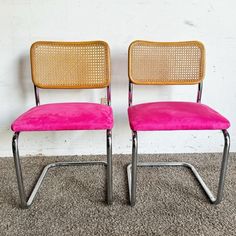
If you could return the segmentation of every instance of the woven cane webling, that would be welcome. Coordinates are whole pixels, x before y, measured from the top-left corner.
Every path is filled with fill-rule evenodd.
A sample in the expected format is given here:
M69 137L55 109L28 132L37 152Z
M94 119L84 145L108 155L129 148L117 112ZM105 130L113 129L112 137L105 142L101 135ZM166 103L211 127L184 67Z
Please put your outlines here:
M56 88L60 89L69 88L75 89L80 88L103 88L109 85L110 81L110 55L108 43L101 41L91 41L89 42L37 42L32 45L30 53L31 57L32 80L35 85L40 88Z
M129 78L134 84L149 85L187 84L196 84L202 81L204 77L205 65L205 52L203 44L197 41L179 42L158 42L138 41L134 41L129 48Z

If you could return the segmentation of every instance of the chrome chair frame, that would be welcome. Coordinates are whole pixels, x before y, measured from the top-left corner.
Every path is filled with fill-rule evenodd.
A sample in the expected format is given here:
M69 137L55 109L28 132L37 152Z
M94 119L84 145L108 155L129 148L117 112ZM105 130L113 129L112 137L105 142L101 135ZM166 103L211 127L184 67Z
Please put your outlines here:
M226 130L222 130L224 137L224 143L223 156L222 160L218 186L217 196L215 197L206 184L193 165L185 162L139 162L137 161L138 153L138 136L136 131L132 131L132 162L127 167L128 184L129 190L129 194L130 206L134 206L136 202L136 197L137 175L137 167L177 167L182 166L180 167L185 167L191 170L192 174L193 174L211 203L214 204L218 204L222 201L223 195L224 185L228 162L229 156L230 142L230 138L229 134ZM132 105L133 95L133 83L129 80L129 92L128 96L129 100L128 102L130 107ZM201 99L203 86L202 82L198 84L197 103L201 103Z
M107 161L84 161L80 162L76 161L70 162L59 162L51 163L45 166L40 175L28 198L25 191L23 178L21 165L18 146L19 132L15 132L13 136L12 143L12 147L13 153L17 179L18 187L20 198L20 206L23 208L29 208L33 202L38 191L49 169L60 167L69 166L93 165L104 165L107 169L106 181L107 195L107 203L111 205L113 200L112 179L112 132L110 129L106 131L106 141L107 157ZM36 106L40 105L39 93L39 89L34 85L35 98L36 102ZM111 105L111 96L110 85L107 88L107 105Z

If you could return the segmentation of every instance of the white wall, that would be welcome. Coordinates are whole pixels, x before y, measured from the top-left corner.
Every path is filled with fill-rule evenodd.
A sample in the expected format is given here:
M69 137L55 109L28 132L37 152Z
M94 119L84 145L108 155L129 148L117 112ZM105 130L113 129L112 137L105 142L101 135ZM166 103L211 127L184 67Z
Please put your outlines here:
M131 153L130 132L127 119L127 48L130 42L136 39L141 39L157 41L199 40L204 42L207 52L206 78L204 84L203 102L220 111L231 121L232 125L230 131L232 142L231 151L236 151L236 34L236 4L235 0L135 0L98 0L94 1L90 0L39 0L0 0L0 99L1 103L0 116L0 156L11 156L11 141L12 133L10 129L11 122L21 113L35 104L32 85L30 76L29 51L30 45L37 40L79 41L100 39L108 42L111 48L112 66L112 105L115 117L115 126L113 132L113 153ZM21 154L64 155L105 153L105 137L104 132L98 131L88 132L81 131L73 132L22 133L20 141ZM168 132L140 133L140 151L145 153L172 152L221 152L223 143L222 135L219 131L205 132L191 132ZM180 99L194 101L196 96L196 87L189 87L151 87L147 88L139 87L135 92L136 97L135 102L141 101L166 100ZM42 91L42 102L66 100L70 101L85 100L99 102L105 91L83 91Z

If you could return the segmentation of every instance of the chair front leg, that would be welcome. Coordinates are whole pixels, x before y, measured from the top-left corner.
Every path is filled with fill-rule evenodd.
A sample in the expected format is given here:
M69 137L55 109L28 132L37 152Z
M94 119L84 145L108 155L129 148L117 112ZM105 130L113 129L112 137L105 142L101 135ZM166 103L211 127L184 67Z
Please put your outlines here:
M26 208L28 207L27 202L24 185L23 180L21 165L20 160L19 154L18 143L19 133L17 132L13 135L12 144L12 148L14 159L16 174L18 186L19 193L20 197L21 205L22 208Z
M130 202L131 206L134 206L136 201L136 193L137 175L137 158L138 142L137 133L138 132L134 131L132 133L132 162L131 179L131 195Z
M113 195L112 172L112 134L111 130L107 130L107 178L107 202L108 204L112 204L113 200Z
M225 178L227 170L229 156L230 142L230 137L228 132L226 131L228 130L222 130L224 137L224 143L223 158L222 158L220 174L219 181L217 197L214 203L215 204L219 204L221 201L223 197L223 192L224 188Z

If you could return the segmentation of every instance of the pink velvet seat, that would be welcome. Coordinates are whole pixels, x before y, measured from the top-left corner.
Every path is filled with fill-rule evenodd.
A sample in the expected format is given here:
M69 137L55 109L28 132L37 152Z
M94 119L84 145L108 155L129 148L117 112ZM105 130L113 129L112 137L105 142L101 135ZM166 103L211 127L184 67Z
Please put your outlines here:
M14 121L11 127L14 132L29 131L43 131L76 130L103 130L112 129L113 125L113 117L112 108L109 106L100 104L92 103L80 103L59 103L47 104L34 107L23 114Z
M155 102L151 103L140 104L129 107L128 112L130 126L133 131L143 131L166 130L223 130L229 128L230 122L220 114L209 107L205 105L199 103L187 102Z

